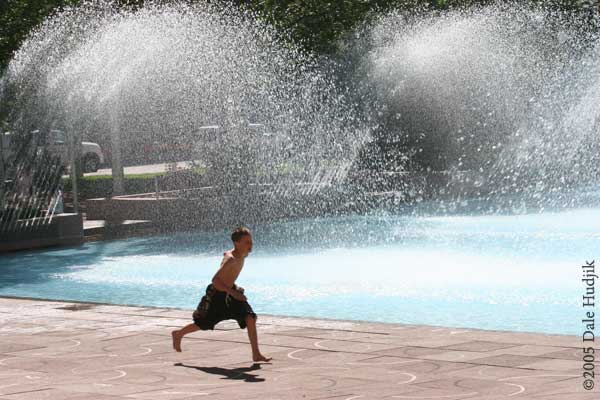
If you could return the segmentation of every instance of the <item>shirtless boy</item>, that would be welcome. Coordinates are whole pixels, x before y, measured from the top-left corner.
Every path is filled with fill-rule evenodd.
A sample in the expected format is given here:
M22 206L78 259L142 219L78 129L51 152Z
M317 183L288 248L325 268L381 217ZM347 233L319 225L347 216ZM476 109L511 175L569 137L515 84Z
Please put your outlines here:
M259 351L256 326L257 316L248 302L242 287L236 285L235 281L241 272L245 259L252 250L252 236L248 228L241 227L234 230L231 237L234 244L234 248L225 252L219 269L212 279L212 283L207 286L205 293L193 314L193 322L179 330L172 331L173 346L176 351L181 352L181 340L187 334L200 330L214 330L214 326L221 321L229 319L235 319L241 329L247 328L252 350L252 357L255 362L262 361L269 361L273 358L263 356Z

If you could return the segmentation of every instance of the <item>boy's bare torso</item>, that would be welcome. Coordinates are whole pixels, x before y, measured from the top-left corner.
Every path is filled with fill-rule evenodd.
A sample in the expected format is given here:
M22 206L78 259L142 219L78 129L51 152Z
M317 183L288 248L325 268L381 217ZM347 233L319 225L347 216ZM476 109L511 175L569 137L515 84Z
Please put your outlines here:
M229 287L233 286L241 271L243 267L244 263L244 258L237 258L232 254L232 250L227 250L229 251L224 252L224 256L221 262L219 269L215 275L217 277L225 284Z

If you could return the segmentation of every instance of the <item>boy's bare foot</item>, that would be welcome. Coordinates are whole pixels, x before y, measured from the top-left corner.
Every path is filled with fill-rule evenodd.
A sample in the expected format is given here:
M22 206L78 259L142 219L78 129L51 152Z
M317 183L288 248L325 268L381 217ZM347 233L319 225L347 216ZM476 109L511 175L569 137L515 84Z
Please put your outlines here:
M266 357L259 353L258 355L254 355L253 357L253 361L257 362L259 361L263 361L267 362L272 360L272 357Z
M178 330L174 330L173 332L172 330L172 337L173 347L177 352L181 352L181 336L178 335Z

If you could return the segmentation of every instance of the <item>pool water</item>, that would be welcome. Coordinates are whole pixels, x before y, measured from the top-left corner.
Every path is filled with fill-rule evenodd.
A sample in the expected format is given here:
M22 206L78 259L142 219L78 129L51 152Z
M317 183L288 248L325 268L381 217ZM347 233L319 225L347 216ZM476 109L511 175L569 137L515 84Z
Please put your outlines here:
M600 208L583 208L566 211L515 215L420 216L375 215L322 218L254 226L254 250L247 259L237 283L245 288L249 301L257 313L476 328L571 334L581 334L582 296L581 264L598 256L600 249ZM230 244L228 232L210 233L194 232L151 237L89 243L77 248L15 253L0 257L0 295L103 302L122 304L195 308Z

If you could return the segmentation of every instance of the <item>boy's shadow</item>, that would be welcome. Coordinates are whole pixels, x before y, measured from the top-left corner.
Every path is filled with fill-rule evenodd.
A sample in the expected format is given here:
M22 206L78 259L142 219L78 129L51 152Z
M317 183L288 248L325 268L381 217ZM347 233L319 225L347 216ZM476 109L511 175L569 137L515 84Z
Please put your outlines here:
M250 367L240 367L231 369L219 367L206 367L190 365L186 365L182 363L176 363L173 365L189 368L193 368L204 372L223 376L222 380L223 379L231 379L242 380L242 379L246 382L263 382L266 380L264 378L260 378L256 375L247 373L247 372L256 370L261 369L261 364L257 363L252 364Z

